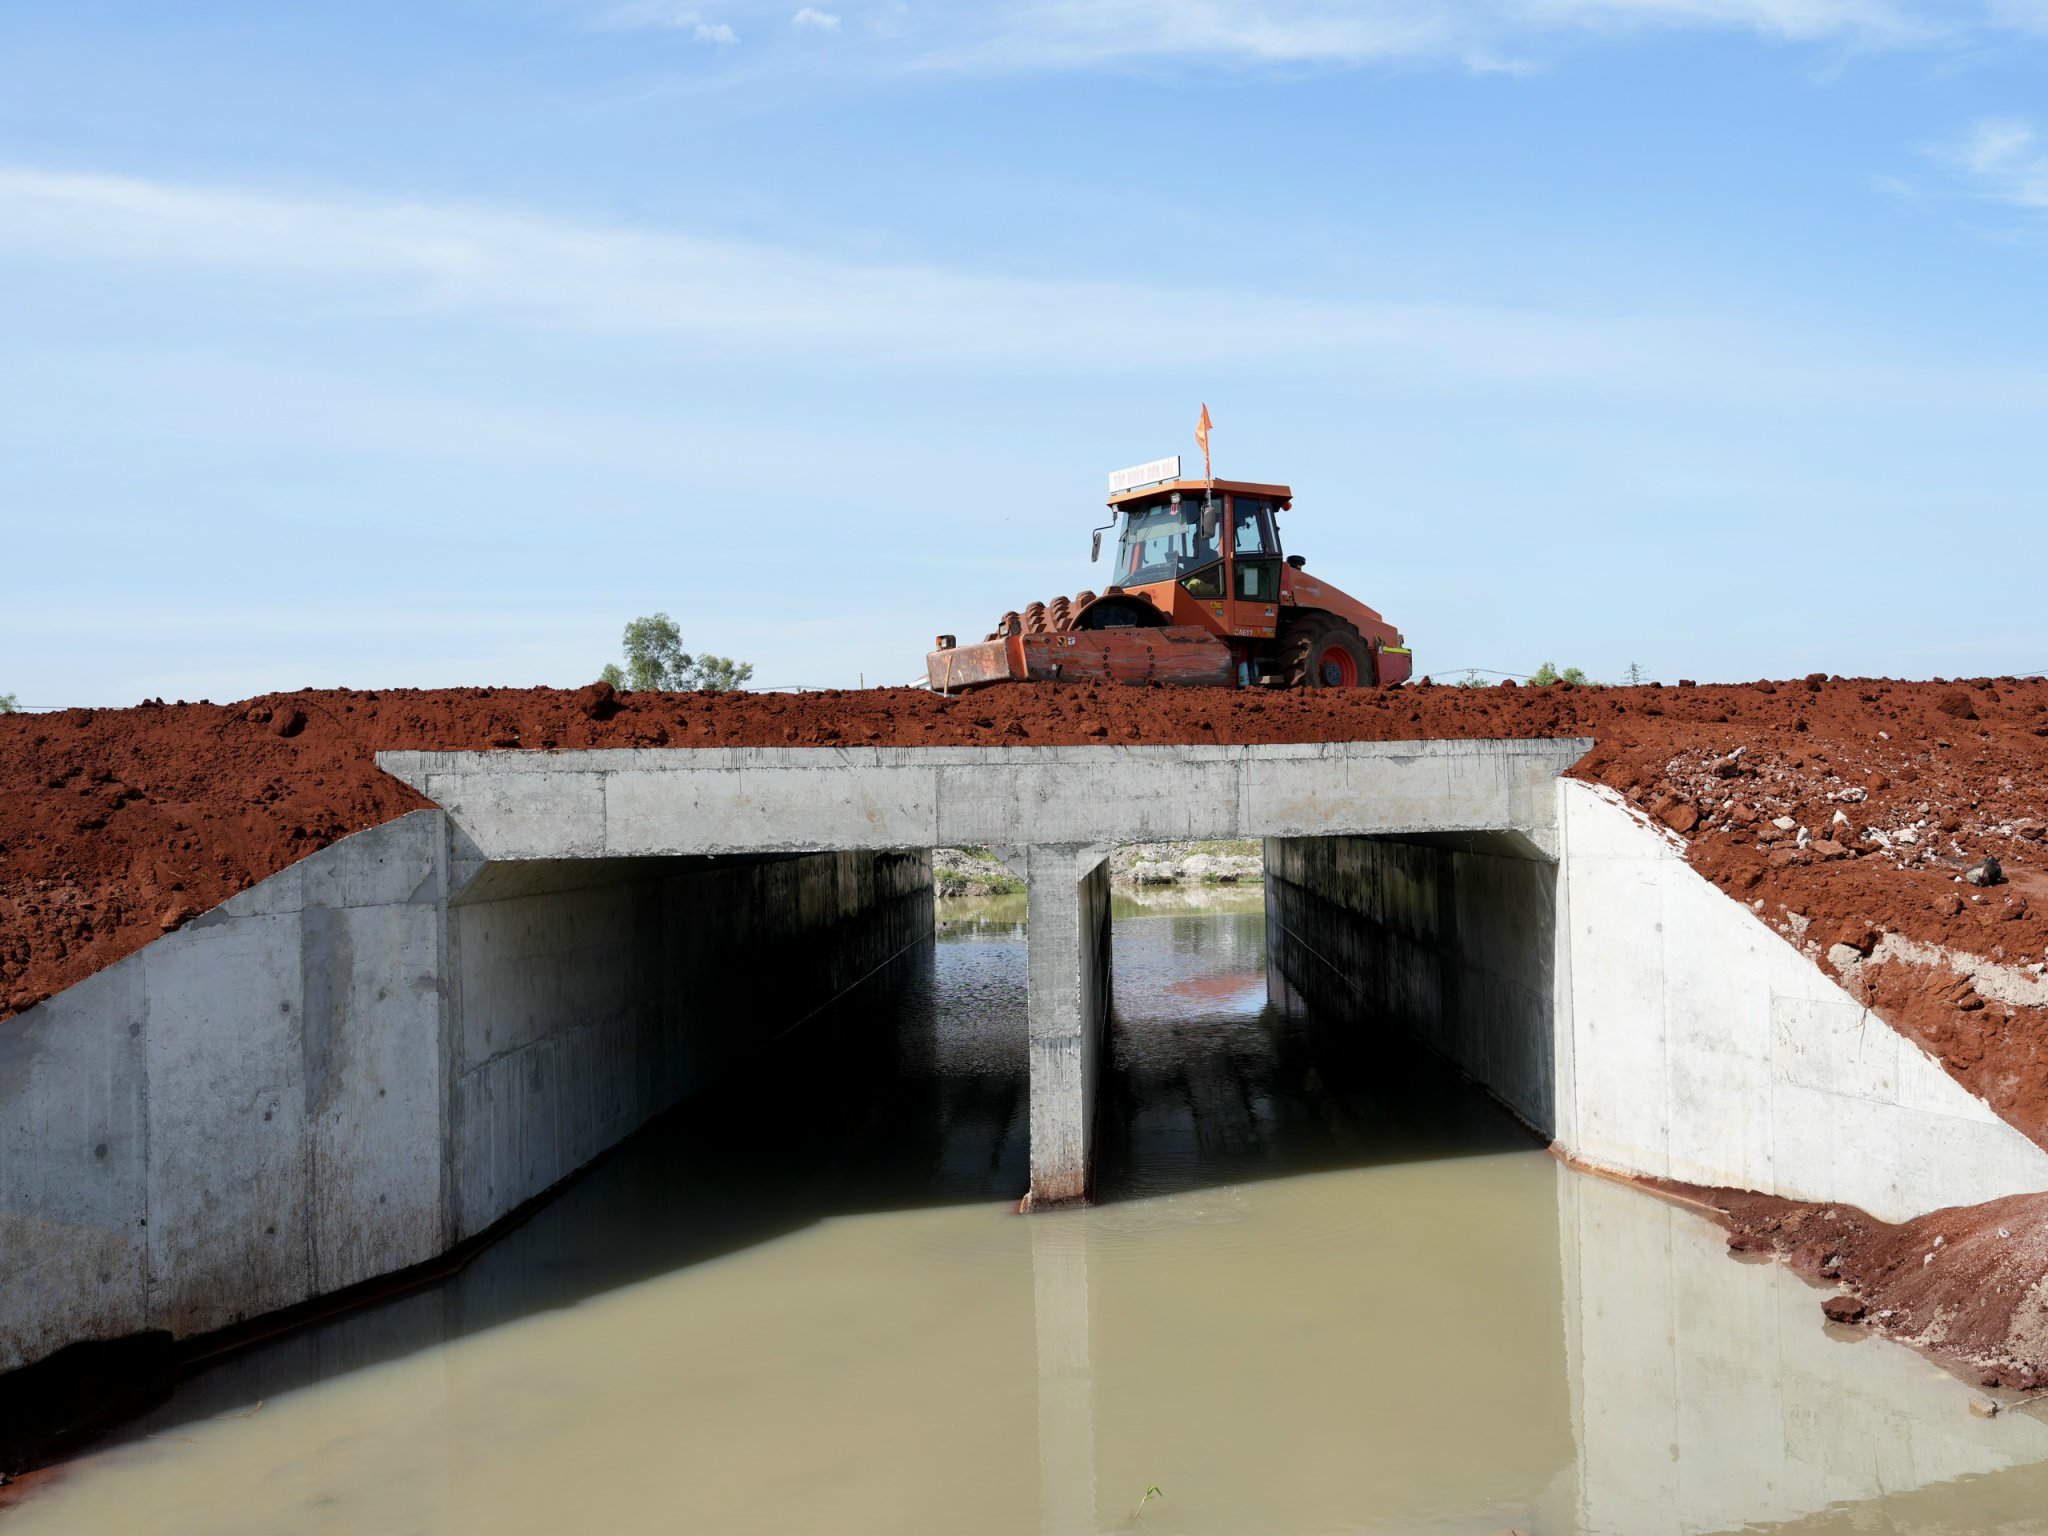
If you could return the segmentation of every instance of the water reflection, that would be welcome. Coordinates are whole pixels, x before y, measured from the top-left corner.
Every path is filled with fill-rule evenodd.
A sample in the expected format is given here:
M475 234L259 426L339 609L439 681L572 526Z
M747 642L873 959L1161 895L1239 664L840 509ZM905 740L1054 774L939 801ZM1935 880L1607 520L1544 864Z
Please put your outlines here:
M1577 1462L1571 1528L1621 1532L1706 1532L1780 1525L1800 1530L1975 1531L2010 1520L2019 1489L2035 1502L2017 1530L2048 1530L2048 1424L2022 1412L1985 1422L1968 1415L1963 1386L1919 1355L1874 1339L1837 1340L1819 1325L1818 1294L1780 1268L1730 1263L1718 1232L1683 1208L1645 1204L1635 1191L1564 1173L1559 1176L1560 1250Z
M2031 1530L2048 1500L2048 1428L2027 1418L1970 1419L1960 1387L1902 1349L1827 1338L1811 1291L1781 1270L1731 1264L1705 1222L1640 1194L1566 1173L1456 1073L1359 1028L1333 1030L1265 984L1262 919L1224 904L1206 914L1125 911L1116 929L1115 1009L1097 1208L1020 1220L1007 1210L1025 1179L1021 914L990 908L957 920L879 991L640 1140L448 1284L226 1362L11 1518L22 1531L551 1533L584 1529L884 1532L1316 1531L1693 1533L1726 1530Z
M1098 1139L1097 1192L1108 1200L1160 1194L1282 1173L1533 1148L1535 1139L1462 1078L1399 1031L1332 1024L1307 1007L1291 986L1268 983L1263 906L1238 896L1234 908L1196 913L1135 912L1117 926L1114 939L1114 1018Z

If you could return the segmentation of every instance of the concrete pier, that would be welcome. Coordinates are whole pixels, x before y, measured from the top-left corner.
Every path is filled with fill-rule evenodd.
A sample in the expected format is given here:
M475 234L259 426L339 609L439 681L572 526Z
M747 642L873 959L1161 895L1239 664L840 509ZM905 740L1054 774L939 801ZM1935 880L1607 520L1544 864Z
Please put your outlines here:
M1027 936L1031 1181L1032 1208L1077 1202L1086 1199L1092 1167L1098 1077L1110 1002L1110 889L1105 846L1033 845L1022 860L1028 872Z

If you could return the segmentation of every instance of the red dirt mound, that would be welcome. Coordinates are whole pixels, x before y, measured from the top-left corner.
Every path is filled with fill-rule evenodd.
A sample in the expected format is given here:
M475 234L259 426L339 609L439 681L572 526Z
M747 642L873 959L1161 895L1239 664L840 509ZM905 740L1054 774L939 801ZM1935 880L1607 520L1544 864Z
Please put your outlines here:
M424 805L416 794L374 768L378 748L538 750L608 746L1076 745L1589 736L1599 743L1577 767L1685 836L1694 866L1867 993L1885 1015L2030 1134L2048 1144L2048 1054L2042 1009L1982 995L1985 980L1862 960L1888 933L1988 958L2025 980L2048 944L2048 681L1901 682L1815 678L1798 682L1700 687L1403 688L1385 691L1271 693L1136 687L1014 686L950 698L904 689L765 695L607 694L605 690L311 691L244 701L0 716L0 1018L18 1012L335 839ZM1997 853L2009 882L1978 890L1957 878L1987 853Z

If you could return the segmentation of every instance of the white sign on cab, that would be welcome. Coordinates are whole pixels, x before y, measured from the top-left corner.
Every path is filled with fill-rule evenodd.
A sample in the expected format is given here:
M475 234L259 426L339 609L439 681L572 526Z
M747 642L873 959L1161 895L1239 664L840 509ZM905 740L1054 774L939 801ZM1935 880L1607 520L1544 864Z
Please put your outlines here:
M1110 494L1115 495L1140 486L1174 480L1180 477L1180 455L1176 455L1109 473Z

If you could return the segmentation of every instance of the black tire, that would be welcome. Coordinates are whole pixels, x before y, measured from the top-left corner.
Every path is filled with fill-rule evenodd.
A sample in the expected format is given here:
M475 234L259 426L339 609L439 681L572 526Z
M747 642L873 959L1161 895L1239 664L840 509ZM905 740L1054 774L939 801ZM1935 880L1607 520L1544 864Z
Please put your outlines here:
M1288 687L1296 688L1373 687L1376 677L1370 649L1351 625L1329 613L1314 613L1289 626L1281 638L1283 673Z

